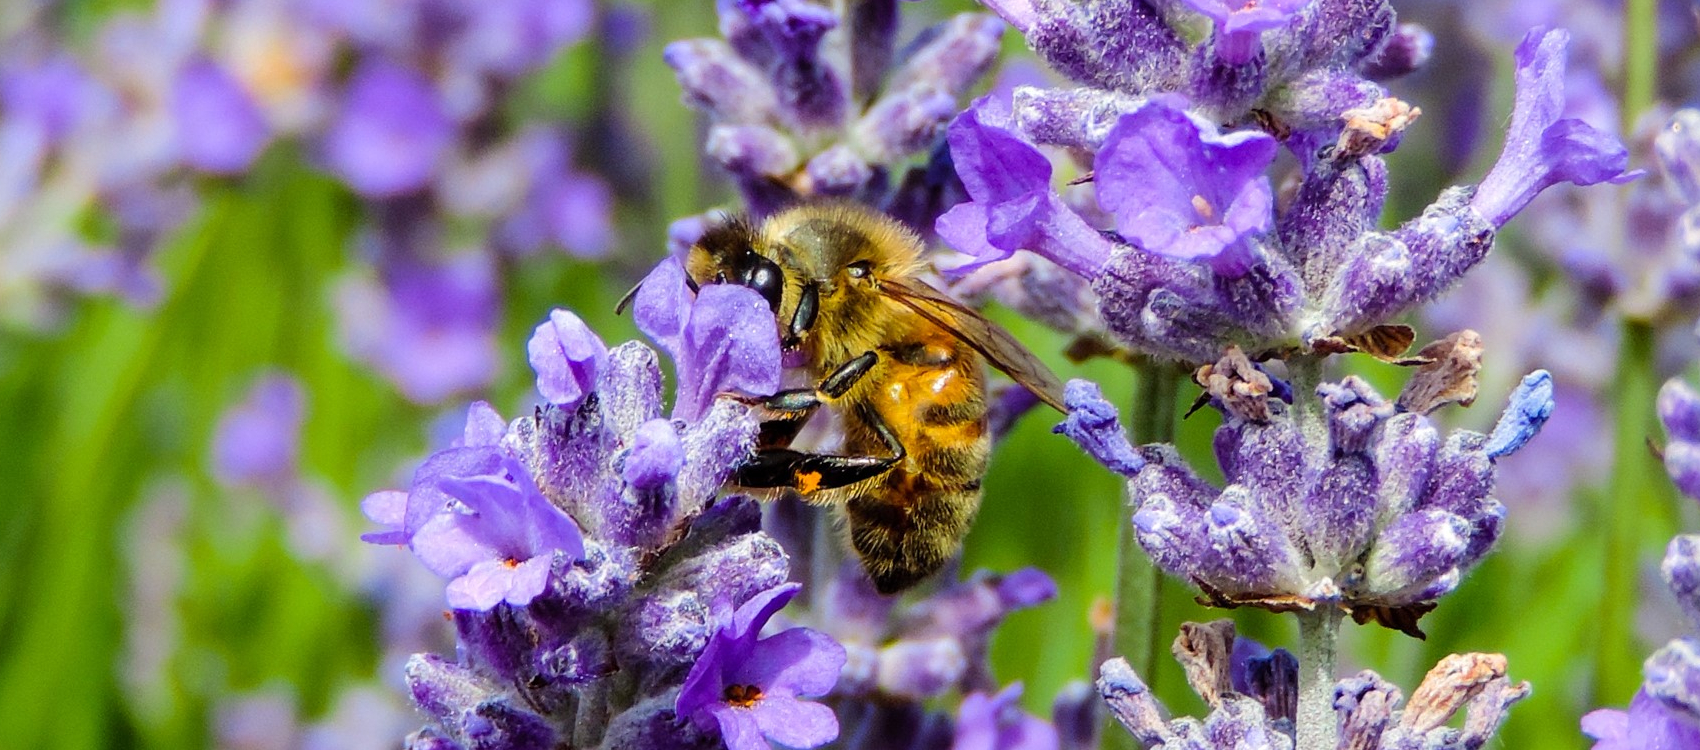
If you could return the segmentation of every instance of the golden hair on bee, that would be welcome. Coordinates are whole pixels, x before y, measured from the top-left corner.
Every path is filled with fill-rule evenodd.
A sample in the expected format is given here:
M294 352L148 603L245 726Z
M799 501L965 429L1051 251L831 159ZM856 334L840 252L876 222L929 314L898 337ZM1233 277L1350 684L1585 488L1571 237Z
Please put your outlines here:
M978 508L990 447L984 365L990 362L1061 411L1061 386L1055 377L1006 331L922 281L922 242L915 233L881 213L850 203L815 203L787 209L758 224L735 218L706 231L687 256L686 269L694 284L735 283L754 289L769 302L786 349L799 353L816 385L784 391L754 402L764 421L757 454L738 469L733 483L748 488L790 488L814 503L832 505L843 513L848 540L881 593L899 592L938 570L956 554ZM823 405L843 418L843 455L805 453L789 445L808 418Z

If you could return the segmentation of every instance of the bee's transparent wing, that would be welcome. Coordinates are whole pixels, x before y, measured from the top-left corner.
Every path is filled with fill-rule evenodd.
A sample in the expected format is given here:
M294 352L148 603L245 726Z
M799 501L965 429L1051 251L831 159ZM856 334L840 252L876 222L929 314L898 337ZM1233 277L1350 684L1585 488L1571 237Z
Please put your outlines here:
M986 358L991 365L1002 371L1031 391L1045 403L1066 413L1063 397L1063 386L1055 374L1023 345L1000 326L923 282L904 279L881 278L878 287L888 297L906 306L967 344Z

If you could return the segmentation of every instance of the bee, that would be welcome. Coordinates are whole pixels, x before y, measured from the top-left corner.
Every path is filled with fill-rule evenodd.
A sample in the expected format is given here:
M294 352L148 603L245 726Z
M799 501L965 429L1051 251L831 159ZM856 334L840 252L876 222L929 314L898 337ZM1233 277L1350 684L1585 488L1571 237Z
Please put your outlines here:
M840 508L847 522L848 540L880 593L899 593L932 574L956 555L979 507L990 450L985 363L999 368L1057 410L1064 410L1061 385L1055 375L1005 330L920 280L922 242L914 233L882 214L850 203L821 203L790 208L758 224L736 218L708 230L690 250L685 265L692 284L736 283L760 292L774 313L784 347L803 361L815 386L788 390L753 401L764 420L756 454L736 471L732 483L744 488L791 488L810 502ZM822 405L838 413L844 426L843 455L801 452L789 446L806 421Z

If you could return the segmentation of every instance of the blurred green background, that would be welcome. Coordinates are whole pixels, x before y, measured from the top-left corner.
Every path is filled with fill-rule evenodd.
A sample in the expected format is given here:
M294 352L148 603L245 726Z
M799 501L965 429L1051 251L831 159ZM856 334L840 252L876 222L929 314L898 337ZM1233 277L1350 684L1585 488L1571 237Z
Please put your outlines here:
M372 681L378 654L373 607L323 568L288 554L282 517L259 497L223 491L209 477L209 449L216 420L267 367L296 374L308 390L301 465L330 490L359 529L358 498L396 483L396 469L425 450L428 427L442 412L413 405L338 350L328 296L329 284L350 267L350 236L359 221L357 201L287 147L273 147L251 174L234 180L203 179L206 205L158 258L169 291L157 309L146 313L114 301L82 300L58 331L0 333L0 661L0 748L204 747L217 697L279 684L292 687L304 717L318 716L346 684ZM1634 588L1605 599L1608 566L1652 580L1653 560L1675 529L1700 527L1676 502L1661 471L1644 457L1619 457L1626 470L1551 512L1574 515L1561 533L1534 545L1517 541L1525 522L1513 508L1506 543L1424 622L1428 641L1350 625L1340 673L1372 667L1409 691L1444 653L1468 650L1505 652L1514 677L1534 682L1534 696L1514 709L1502 743L1508 747L1582 747L1576 718L1591 707L1627 703L1649 644L1599 646L1602 612L1635 613ZM650 199L620 205L617 260L599 266L557 255L505 275L504 370L487 398L510 415L532 389L522 343L551 307L571 307L612 343L637 336L629 319L613 315L614 301L664 251L666 222L732 200L697 157L700 136L658 51L668 40L714 34L713 3L654 0L654 31L628 71L600 71L594 43L577 46L527 89L518 104L581 120L601 96L627 96L660 165ZM1093 641L1088 610L1113 591L1121 497L1117 479L1049 431L1053 415L1035 412L998 448L981 516L967 543L966 569L1038 566L1057 578L1060 598L1009 619L993 644L998 677L1025 682L1027 708L1043 715L1060 686L1090 676ZM128 606L137 576L126 550L149 541L134 511L160 492L184 498L180 587L172 599L164 682L138 686L127 680L126 632L162 620ZM1207 611L1179 582L1166 583L1155 638L1163 655L1180 622L1229 616L1270 645L1293 645L1291 623L1268 613ZM1117 363L1067 364L1047 329L995 312L1061 374L1098 380L1114 403L1132 404L1133 374ZM1397 197L1388 216L1408 217L1446 180L1416 137L1393 160ZM1650 416L1652 372L1618 389L1628 446L1658 434ZM1166 655L1151 683L1176 714L1201 709ZM1206 467L1216 416L1207 410L1180 424L1182 451ZM68 28L85 34L116 8L148 5L85 0L66 5ZM1643 521L1615 540L1602 532L1614 507ZM1359 365L1386 392L1396 391L1403 376L1387 365ZM972 2L932 0L933 11L970 8ZM1005 43L1011 56L1025 53L1012 33ZM102 232L99 216L89 216L88 232ZM1183 384L1178 412L1194 393Z

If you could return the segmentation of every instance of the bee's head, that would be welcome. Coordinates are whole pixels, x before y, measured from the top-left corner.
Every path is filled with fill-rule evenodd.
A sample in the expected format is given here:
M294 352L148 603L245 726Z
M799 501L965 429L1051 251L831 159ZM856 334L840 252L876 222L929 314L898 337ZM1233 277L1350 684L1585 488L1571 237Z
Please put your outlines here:
M748 287L756 291L767 301L770 308L777 314L783 301L785 282L784 273L777 262L757 251L759 237L755 228L745 219L736 217L708 229L692 247L685 262L687 274L693 287L714 283L732 283Z

